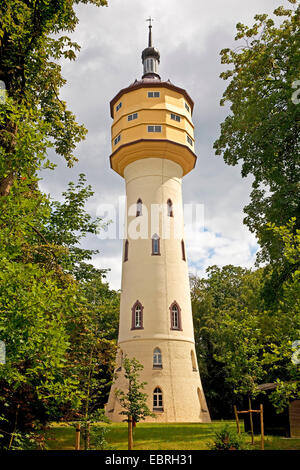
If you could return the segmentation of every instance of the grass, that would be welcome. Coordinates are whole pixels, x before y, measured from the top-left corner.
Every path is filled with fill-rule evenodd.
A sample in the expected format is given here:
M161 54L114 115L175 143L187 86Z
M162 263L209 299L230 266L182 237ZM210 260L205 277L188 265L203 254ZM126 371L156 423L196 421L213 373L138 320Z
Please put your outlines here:
M190 423L170 424L142 423L138 424L134 432L134 450L208 450L207 442L212 442L214 437L214 433L221 430L225 424L229 424L231 430L236 430L236 425L234 421L215 421L209 424L198 424ZM74 450L75 436L75 427L64 423L53 423L50 428L47 438L47 448L50 450ZM108 443L112 446L114 450L127 450L127 423L119 423L105 424L101 423L101 426L108 426L110 431L106 436ZM288 439L272 436L265 436L265 450L300 450L300 439ZM250 447L256 450L260 449L260 436L255 436L255 440L254 445ZM250 443L251 437L247 436L246 441Z

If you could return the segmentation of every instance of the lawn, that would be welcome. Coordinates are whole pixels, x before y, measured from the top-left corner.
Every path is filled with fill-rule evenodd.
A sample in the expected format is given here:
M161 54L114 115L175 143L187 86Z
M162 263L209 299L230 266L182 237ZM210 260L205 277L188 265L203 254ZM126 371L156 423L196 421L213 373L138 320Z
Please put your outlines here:
M215 432L220 430L225 424L229 424L231 429L236 430L236 425L234 421L215 421L209 424L196 424L192 423L168 424L144 423L138 424L134 432L134 449L139 450L208 450L207 442L212 442L213 438ZM64 423L53 423L50 428L47 439L47 448L50 450L73 450L75 442L75 427ZM108 443L112 446L114 450L127 450L127 423L114 423L106 425L101 423L101 426L106 426L110 429L106 436ZM272 436L265 436L265 450L300 450L300 439L289 439ZM255 444L251 448L256 449L260 449L260 436L255 436ZM246 440L250 443L252 439L250 437Z

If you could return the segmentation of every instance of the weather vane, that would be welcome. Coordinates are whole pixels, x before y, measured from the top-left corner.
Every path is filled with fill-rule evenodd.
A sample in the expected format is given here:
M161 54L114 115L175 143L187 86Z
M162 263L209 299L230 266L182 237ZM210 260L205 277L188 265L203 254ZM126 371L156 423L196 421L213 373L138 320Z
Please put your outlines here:
M154 21L152 17L151 19L151 16L145 21L149 22L149 27L152 27L152 22Z

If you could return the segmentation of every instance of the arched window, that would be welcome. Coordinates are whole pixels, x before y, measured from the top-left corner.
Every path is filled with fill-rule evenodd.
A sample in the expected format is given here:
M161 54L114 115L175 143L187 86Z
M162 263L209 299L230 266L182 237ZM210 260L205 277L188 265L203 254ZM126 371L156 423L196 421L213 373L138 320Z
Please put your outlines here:
M191 350L191 357L192 367L193 371L197 371L197 366L194 352L195 351Z
M160 349L159 348L155 348L153 354L153 368L162 368L162 354Z
M152 255L160 255L160 237L156 234L155 233L152 237Z
M132 308L132 326L131 328L132 330L137 329L143 329L143 311L144 307L142 305L139 301L136 301Z
M161 389L158 387L156 387L153 393L153 410L159 411L163 411L163 395Z
M184 240L182 240L181 243L182 254L182 258L185 262L186 260L185 247Z
M142 200L139 198L137 202L136 218L137 217L142 215Z
M172 199L168 199L167 204L167 212L168 216L172 217L174 216L173 211L173 204L171 200Z
M175 300L171 305L170 308L170 315L171 329L174 330L182 330L181 319L181 310L179 306Z
M124 252L124 262L128 260L128 252L129 244L128 240L125 241Z

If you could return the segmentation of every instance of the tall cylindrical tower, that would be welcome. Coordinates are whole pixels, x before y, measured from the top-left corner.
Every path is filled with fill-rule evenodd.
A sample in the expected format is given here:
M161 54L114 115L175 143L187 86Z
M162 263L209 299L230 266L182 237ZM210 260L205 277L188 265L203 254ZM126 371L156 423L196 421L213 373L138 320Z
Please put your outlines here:
M126 237L124 241L119 332L116 380L112 387L106 409L107 416L114 421L122 421L124 416L120 415L121 407L115 395L115 388L127 389L122 368L122 359L124 355L138 359L144 367L140 378L146 382L145 391L148 395L148 405L157 417L146 421L174 422L209 422L210 418L200 379L196 357L187 262L184 241L184 227L181 184L183 176L193 169L196 161L192 118L193 102L187 92L168 81L162 81L158 73L160 54L152 45L151 24L149 25L149 44L142 54L144 73L142 79L121 90L111 101L112 131L112 142L111 167L125 179L127 200L126 222Z

